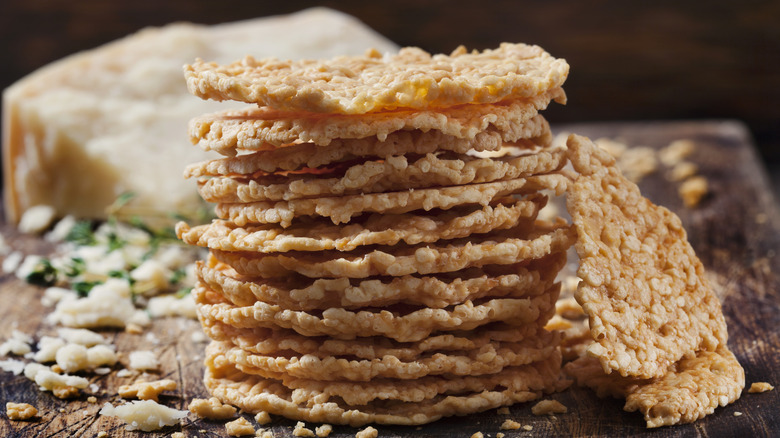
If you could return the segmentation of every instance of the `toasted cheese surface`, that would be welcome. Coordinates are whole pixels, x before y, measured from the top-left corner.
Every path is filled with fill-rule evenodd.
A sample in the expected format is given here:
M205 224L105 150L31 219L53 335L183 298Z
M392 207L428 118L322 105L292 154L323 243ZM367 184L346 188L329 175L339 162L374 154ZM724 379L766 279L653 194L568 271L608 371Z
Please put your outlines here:
M6 89L3 94L3 154L6 220L16 223L27 209L37 205L51 205L59 216L71 215L87 218L104 218L108 207L123 193L132 192L137 196L122 212L126 216L167 217L173 212L191 216L203 206L194 186L181 176L186 164L212 157L190 143L186 133L188 121L196 115L229 108L231 104L202 101L188 94L182 75L182 65L201 57L228 62L247 55L260 57L281 56L292 58L327 57L345 53L359 54L370 48L388 52L396 51L396 46L351 17L332 10L317 7L294 14L212 26L178 23L159 28L150 28L92 50L72 55L38 70Z

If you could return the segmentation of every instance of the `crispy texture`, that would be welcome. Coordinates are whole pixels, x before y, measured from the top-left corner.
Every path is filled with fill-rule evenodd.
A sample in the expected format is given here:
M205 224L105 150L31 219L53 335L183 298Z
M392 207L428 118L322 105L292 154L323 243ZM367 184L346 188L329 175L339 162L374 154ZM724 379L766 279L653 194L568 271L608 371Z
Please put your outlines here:
M185 66L184 72L188 88L193 94L204 99L241 101L280 109L329 113L360 114L398 108L413 108L418 109L478 103L493 103L508 99L532 97L562 85L568 74L569 67L565 60L554 58L538 46L504 43L496 49L468 53L463 46L449 55L432 55L418 48L402 48L398 54L383 57L378 51L370 51L362 56L344 56L326 60L281 61L274 58L256 60L250 56L229 65L223 66L198 60L192 65Z
M198 191L205 201L215 203L244 203L264 201L275 201L396 191L444 186L452 186L499 181L544 174L559 170L565 165L564 149L556 149L521 155L492 158L482 158L465 155L431 153L421 157L394 156L380 161L365 161L351 165L347 164L330 169L321 168L314 172L305 172L289 174L270 174L240 175L204 178L198 181Z
M359 406L350 406L338 397L331 398L324 394L313 394L285 387L281 382L243 373L222 356L214 353L208 347L204 384L213 395L250 413L265 411L292 419L319 423L346 424L352 426L360 426L368 423L413 425L429 423L445 416L470 414L539 398L542 394L563 390L569 383L559 378L560 356L554 355L545 361L530 366L505 388L484 389L468 393L435 396L419 402L403 402L396 400L380 400Z
M34 418L38 415L38 410L33 406L29 404L25 403L6 402L6 414L8 418L13 421L25 421L30 420Z
M504 142L499 135L492 135L486 132L477 133L473 139L462 139L445 134L438 130L420 131L395 131L382 140L375 136L356 139L334 139L326 146L319 146L314 143L297 143L281 147L265 144L269 149L263 151L259 144L256 151L234 156L195 163L187 166L184 173L185 178L209 176L221 176L253 174L259 172L295 171L304 168L316 168L331 164L369 158L383 159L398 155L423 155L440 151L449 151L460 154L471 152L498 152L506 150L535 150L537 146L548 147L552 141L548 125L541 115L537 115L526 123L526 130L539 126L528 139L523 139L510 143ZM228 148L227 152L236 150Z
M394 192L359 195L338 196L271 202L260 202L233 204L229 203L220 203L216 205L215 212L218 217L232 222L239 226L243 226L249 223L258 224L277 223L286 228L291 225L294 218L304 216L318 216L330 218L334 224L347 223L352 217L367 213L400 214L417 210L448 209L455 206L473 204L488 205L495 199L499 199L512 194L531 194L543 189L553 190L558 194L563 193L569 182L563 174L551 174L487 183L426 189L408 190Z
M415 342L400 342L381 336L357 338L348 340L325 337L304 336L288 329L238 328L216 321L209 321L210 325L203 326L206 333L214 341L229 342L250 353L261 355L278 355L291 353L325 359L335 356L350 356L360 360L372 361L389 356L408 362L439 353L454 354L459 351L478 350L492 343L504 343L519 342L531 336L535 336L544 325L543 320L548 315L541 315L539 320L520 326L497 323L490 323L469 331L456 331L439 333Z
M493 266L486 269L469 269L447 274L420 277L409 275L399 277L352 280L346 278L310 280L304 277L288 276L268 279L244 277L228 266L210 257L208 263L199 263L197 267L198 278L211 289L235 305L248 306L259 300L293 310L326 309L332 307L352 308L389 306L395 304L420 305L433 308L441 308L484 297L515 297L536 295L550 287L557 273L566 262L566 252L560 251L540 259L519 265L510 265L500 268Z
M360 222L354 222L348 225L334 225L328 221L320 219L302 220L285 229L276 225L260 225L240 227L224 220L216 220L208 224L191 228L183 222L176 224L176 235L187 244L225 251L243 251L265 253L296 251L321 251L328 250L351 251L361 246L374 245L394 245L401 242L412 245L446 239L455 239L518 226L529 226L536 217L538 212L546 203L546 196L532 195L523 200L508 199L509 205L455 207L451 210L421 214L372 214Z
M600 397L609 396L626 398L625 410L631 412L638 410L643 413L648 428L693 422L711 413L719 406L725 406L738 398L745 385L745 376L744 371L731 351L724 344L715 351L699 351L695 357L682 359L671 367L664 376L650 379L643 379L605 374L597 360L587 357L583 357L566 365L565 370L575 378L578 385L588 386L594 389Z
M333 251L262 254L247 252L228 252L211 249L211 254L218 260L229 265L240 274L255 277L272 278L295 273L312 278L365 278L373 276L400 276L412 274L431 274L457 271L463 269L495 264L504 265L540 258L552 253L563 251L574 243L575 233L568 224L558 222L553 224L539 225L521 237L513 237L512 230L506 230L484 235L481 240L474 242L468 238L437 242L428 244L368 247L347 253Z
M130 385L121 385L118 390L119 396L126 399L133 398L141 400L151 400L158 401L159 394L165 391L169 391L177 389L177 384L174 380L168 379L162 379L149 382L145 381L137 381Z
M425 376L442 375L473 376L498 373L506 367L519 366L543 360L556 351L560 337L559 333L549 332L540 328L534 336L529 336L517 342L490 342L477 349L447 352L437 352L416 357L412 360L403 360L391 355L369 360L362 360L333 356L321 358L313 355L289 356L270 356L253 354L228 342L219 343L223 355L231 362L247 373L280 380L286 382L290 379L307 379L321 381L345 380L365 382L377 379L417 379Z
M453 150L470 145L473 150L497 150L503 142L512 143L527 140L540 146L551 145L552 137L548 123L538 112L545 109L552 99L565 104L566 97L562 89L557 89L529 99L474 106L470 105L452 108L418 111L402 110L363 115L329 115L325 118L320 114L278 111L266 107L224 111L193 118L189 124L190 141L205 150L212 150L226 156L234 156L240 151L266 151L281 147L293 146L298 143L312 143L319 146L355 144L366 147L377 142L393 147L405 148L409 145L403 143L408 137L394 135L403 131L434 131L440 134L416 134L424 141L451 141ZM368 139L358 144L347 140Z
M213 420L226 420L235 417L237 410L236 408L228 404L223 404L215 396L208 399L194 399L189 403L188 408L189 411L201 418Z
M613 158L584 137L569 136L570 161L580 175L567 193L567 206L577 233L576 249L581 262L577 275L582 279L574 296L589 318L590 330L595 342L588 347L588 354L599 359L605 371L616 370L620 375L646 378L663 376L669 366L684 357L692 357L697 350L711 351L726 343L727 332L719 301L704 277L704 269L689 243L679 218L667 209L655 205L641 195L637 186L624 178L617 169Z
M470 301L445 309L416 308L408 309L399 309L393 312L388 309L351 311L339 308L332 308L316 313L290 310L260 302L244 307L234 306L198 282L192 293L198 306L199 319L204 326L211 326L217 321L238 328L277 328L292 329L305 336L329 336L339 339L354 339L358 337L385 336L400 342L415 342L425 338L435 331L469 330L493 322L501 321L513 325L526 324L546 317L545 321L554 314L554 305L560 290L558 283L541 295L527 298L502 298L490 299L476 304Z
M225 156L234 157L239 153L261 151L272 153L276 159L307 151L317 151L320 161L330 162L336 157L352 154L363 156L406 153L421 153L432 148L464 152L469 150L484 151L497 151L505 144L549 146L552 142L552 136L548 122L537 112L546 108L552 99L565 104L566 96L560 88L531 99L494 104L421 111L399 111L357 116L331 115L325 118L318 114L281 112L264 107L225 111L201 116L191 120L189 124L190 141L204 150L217 152ZM292 162L301 162L299 157Z

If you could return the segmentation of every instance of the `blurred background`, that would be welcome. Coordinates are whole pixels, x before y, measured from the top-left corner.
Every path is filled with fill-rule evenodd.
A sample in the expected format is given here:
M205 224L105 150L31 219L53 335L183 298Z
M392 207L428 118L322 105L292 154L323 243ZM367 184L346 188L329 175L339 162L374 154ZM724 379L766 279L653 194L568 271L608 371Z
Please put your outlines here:
M117 39L144 27L184 21L209 24L291 12L317 5L330 7L355 16L399 45L415 45L432 52L450 52L460 44L476 49L493 48L503 41L535 43L571 64L571 72L565 87L570 101L566 107L552 106L545 114L552 123L617 120L680 119L739 119L748 125L759 150L775 179L780 179L780 23L780 1L740 0L626 2L621 0L547 1L485 0L481 1L423 0L366 1L357 0L315 2L294 0L269 1L146 0L120 1L92 0L65 1L43 0L1 0L0 5L0 37L3 62L0 66L0 89L37 68L69 54Z

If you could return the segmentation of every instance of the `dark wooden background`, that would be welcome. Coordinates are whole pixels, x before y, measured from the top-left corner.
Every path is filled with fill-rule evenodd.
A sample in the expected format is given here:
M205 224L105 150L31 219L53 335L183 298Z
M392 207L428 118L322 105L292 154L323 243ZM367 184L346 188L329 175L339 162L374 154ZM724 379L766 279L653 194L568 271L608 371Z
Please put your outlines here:
M353 0L316 2L296 0L256 1L170 0L107 1L103 0L0 0L0 89L38 67L76 51L97 46L147 26L183 20L204 23L215 23L290 12L319 4L352 14L400 45L416 45L433 52L449 52L459 44L480 49L493 47L504 41L536 43L569 62L572 68L566 87L570 100L565 108L554 106L547 114L553 123L611 120L686 119L732 118L742 120L748 125L764 158L772 165L780 165L780 61L780 0L722 0L700 1L659 0L648 2L601 0L520 1L514 0L409 0L377 1Z

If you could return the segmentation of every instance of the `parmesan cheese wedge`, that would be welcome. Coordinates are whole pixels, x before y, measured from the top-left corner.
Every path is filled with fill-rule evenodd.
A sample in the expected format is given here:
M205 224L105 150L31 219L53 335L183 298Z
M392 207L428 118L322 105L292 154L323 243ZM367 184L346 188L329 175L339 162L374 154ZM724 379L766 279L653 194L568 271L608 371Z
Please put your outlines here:
M192 182L182 177L186 164L214 157L190 144L186 133L188 120L195 116L246 104L210 102L195 98L187 92L181 66L200 58L226 63L251 55L257 58L274 56L283 59L331 57L340 54L360 54L372 47L382 52L394 52L398 47L349 15L323 8L313 8L293 14L211 26L178 23L159 28L149 28L92 50L72 55L42 68L15 83L3 92L3 161L5 213L9 222L18 223L25 211L37 205L52 206L60 217L70 214L80 218L105 218L107 209L121 193L134 192L133 201L121 210L119 217L169 217L172 212L190 216L198 212L203 205Z

